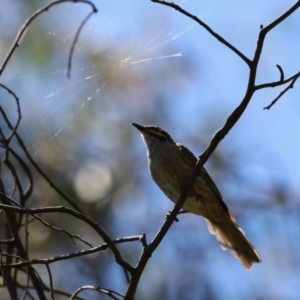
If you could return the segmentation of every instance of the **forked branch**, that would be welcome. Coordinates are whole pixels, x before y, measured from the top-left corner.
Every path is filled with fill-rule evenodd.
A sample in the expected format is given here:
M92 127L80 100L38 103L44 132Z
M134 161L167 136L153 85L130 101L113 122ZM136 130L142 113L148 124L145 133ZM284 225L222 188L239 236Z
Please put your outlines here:
M298 1L289 9L283 14L264 28L262 25L258 37L257 46L252 60L249 59L232 45L216 33L207 25L197 17L188 12L175 3L159 0L151 0L152 2L171 7L175 9L184 15L196 21L199 25L203 27L211 34L230 49L249 66L249 74L247 87L244 97L238 106L234 110L228 118L223 127L221 128L215 133L207 147L199 157L190 179L185 189L182 193L170 214L154 238L148 246L144 248L138 264L129 285L124 299L129 300L133 298L141 275L149 259L164 237L175 220L177 215L180 211L194 183L199 174L202 167L220 143L237 122L244 112L252 98L253 94L261 87L255 87L255 82L258 66L262 51L265 39L268 33L287 18L300 7L300 1ZM290 82L283 79L283 72L281 68L281 77L278 85L284 84L284 82ZM291 85L287 89L291 88L299 76L297 76L291 81ZM281 97L286 91L283 91Z

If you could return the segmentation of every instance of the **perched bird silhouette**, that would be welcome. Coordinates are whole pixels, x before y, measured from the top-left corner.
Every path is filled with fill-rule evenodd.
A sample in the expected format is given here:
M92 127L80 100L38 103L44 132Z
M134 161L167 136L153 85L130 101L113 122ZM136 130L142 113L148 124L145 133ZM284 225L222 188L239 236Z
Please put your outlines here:
M235 218L224 202L218 189L203 166L183 206L184 210L204 217L210 232L215 235L222 249L229 249L234 256L238 258L246 269L250 269L253 263L257 263L261 262L260 256L252 244L246 237L242 229L237 226ZM148 161L150 171L152 178L169 199L176 203L190 178L197 161L192 152L182 145L174 142L170 135L167 132L156 126L143 126L133 123L133 124L141 133L147 149Z

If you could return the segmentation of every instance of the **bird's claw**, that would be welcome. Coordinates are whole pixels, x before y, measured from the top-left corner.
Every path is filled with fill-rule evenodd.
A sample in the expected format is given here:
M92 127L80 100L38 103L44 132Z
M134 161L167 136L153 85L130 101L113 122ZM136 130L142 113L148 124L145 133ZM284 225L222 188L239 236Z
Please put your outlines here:
M166 215L166 219L169 219L171 214L171 211L169 211ZM176 217L175 217L174 221L179 222L178 218Z
M185 210L181 210L177 215L187 213L189 212ZM166 220L167 219L170 217L171 211L169 211L166 216ZM174 220L174 221L179 222L179 220L176 216Z

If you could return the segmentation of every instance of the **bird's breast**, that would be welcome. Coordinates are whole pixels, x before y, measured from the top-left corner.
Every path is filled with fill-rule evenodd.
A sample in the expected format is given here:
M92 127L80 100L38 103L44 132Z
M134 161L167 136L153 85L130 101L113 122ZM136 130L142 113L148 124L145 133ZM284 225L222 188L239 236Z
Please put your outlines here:
M166 146L163 148L161 148L159 153L148 153L149 167L151 175L153 179L160 188L173 202L177 201L188 179L191 174L191 170L187 166L182 164L181 158L175 150L170 146Z

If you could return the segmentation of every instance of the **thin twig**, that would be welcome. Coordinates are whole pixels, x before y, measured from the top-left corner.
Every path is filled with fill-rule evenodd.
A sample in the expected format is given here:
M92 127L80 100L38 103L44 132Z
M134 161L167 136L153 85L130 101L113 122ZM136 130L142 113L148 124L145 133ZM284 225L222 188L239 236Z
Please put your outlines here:
M17 35L15 39L2 64L0 68L0 78L6 66L12 55L16 49L19 45L28 27L32 21L42 13L45 12L51 7L58 4L65 2L72 2L77 3L79 2L87 4L91 6L93 10L93 12L97 12L97 8L96 7L91 1L85 0L56 0L58 1L53 1L43 7L35 12L35 13L28 18L22 26Z
M266 110L268 110L281 98L288 90L293 88L294 84L298 78L299 77L295 78L294 78L286 88L279 93L279 95L267 106L263 108Z
M53 282L53 280L51 270L49 264L46 264L46 268L49 276L50 290L51 299L54 300L55 300L54 297Z
M83 213L82 211L77 204L73 201L60 189L55 185L52 181L44 172L40 167L34 160L27 149L22 139L17 132L15 132L15 136L19 144L24 152L31 163L40 174L57 193L79 212ZM6 115L4 111L3 113L2 107L0 107L0 110L7 125L12 129L12 125Z
M9 143L9 142L14 135L20 123L22 117L21 112L20 106L19 99L15 93L10 89L6 86L0 83L0 86L4 89L10 94L14 97L15 101L16 101L17 109L18 116L16 124L14 125L12 130L9 136L7 137L6 138L7 142Z
M53 289L53 290L55 294L64 296L69 298L71 295L71 294L61 290L57 289ZM44 291L51 292L51 288L44 284ZM84 300L86 299L78 296L75 298L74 299L80 300ZM20 284L18 284L19 289L20 288L23 288L24 290L24 286ZM29 289L34 289L34 287L32 286L28 286ZM28 295L32 297L30 298L34 300L35 298L30 295Z
M72 294L72 295L69 300L72 300L76 298L74 297L82 291L85 290L92 290L100 292L108 296L112 299L117 300L121 299L115 296L116 295L117 295L121 297L121 298L125 297L123 295L110 289L100 287L88 286L83 286L79 288Z
M77 43L79 35L84 25L93 14L97 12L97 9L96 11L92 10L86 17L82 22L77 31L75 36L71 47L69 56L68 61L68 68L67 75L69 79L70 77L71 68L72 62L72 58L75 47L76 42Z
M93 248L93 246L92 244L88 242L83 239L78 235L73 234L65 230L55 226L51 225L44 220L40 217L35 215L33 215L33 217L40 221L43 224L47 227L48 227L59 232L61 232L69 236L75 245L75 243L74 239L77 239L92 248Z
M123 259L120 253L115 244L107 234L100 226L85 215L79 212L63 206L52 207L38 208L33 209L16 207L4 204L0 204L0 209L11 212L16 212L20 213L33 215L38 214L51 213L55 212L68 214L73 216L85 222L93 228L102 238L107 244L113 253L115 257L117 263L132 273L134 269L130 264ZM3 193L0 193L0 199L7 198Z
M278 81L282 82L284 79L284 73L282 68L278 63L276 66L278 69L280 73L280 80Z
M50 258L40 259L34 259L26 261L23 258L21 262L7 264L3 264L2 262L2 267L5 268L22 268L31 265L37 265L42 264L46 265L52 263L64 260L67 260L76 257L85 256L93 253L100 252L101 252L109 248L108 244L101 244L99 246L84 250L58 256ZM127 237L113 240L113 243L117 244L129 242L136 241L140 240L140 236L130 236L132 237ZM21 257L14 255L10 255L3 253L2 256L5 257L12 257L20 259L19 258Z
M24 207L25 203L30 196L32 192L33 188L33 180L31 172L29 168L23 159L13 148L9 148L9 152L14 156L22 168L24 173L26 174L28 181L28 185L25 191L22 192L24 193L20 195L20 203L22 207L23 205Z
M23 294L20 300L25 300L29 293L28 291L30 278L29 277L28 273L27 272L26 281L26 285L24 287ZM15 271L18 271L16 268ZM33 297L32 299L34 299Z
M193 15L176 4L172 2L169 2L161 0L151 0L152 2L161 4L167 6L171 7L183 14L197 22L197 23L203 27L214 37L220 42L226 46L230 49L236 54L249 66L251 65L251 62L249 58L248 58L240 51L221 36L215 32L205 23L196 16Z
M288 78L281 81L281 80L273 82L266 83L255 86L255 90L258 90L266 88L272 88L280 86L290 82L295 81L300 77L300 71L298 71L298 72Z

